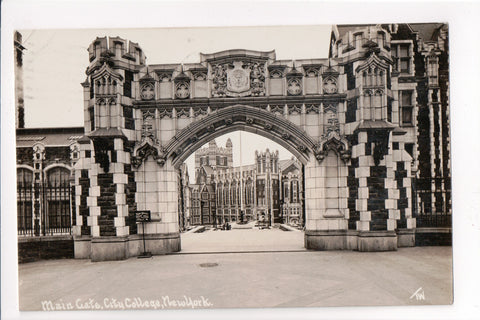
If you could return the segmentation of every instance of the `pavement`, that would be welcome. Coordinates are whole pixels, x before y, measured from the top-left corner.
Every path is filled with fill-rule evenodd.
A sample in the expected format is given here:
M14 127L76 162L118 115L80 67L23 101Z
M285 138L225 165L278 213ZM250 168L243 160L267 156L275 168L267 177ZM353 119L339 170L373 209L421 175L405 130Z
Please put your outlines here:
M197 234L182 235L182 254L162 255L147 259L132 258L122 261L98 262L71 259L39 261L19 265L19 310L52 310L65 309L80 310L230 308L357 306L423 305L452 304L452 247L425 247L401 248L397 251L372 253L349 251L311 251L303 249L303 232L287 232L276 229L264 230L211 231ZM245 252L232 252L242 248Z
M200 233L185 233L181 235L181 245L182 247L181 254L194 253L208 253L255 252L261 252L302 251L307 251L304 247L304 233L300 231L283 231L278 228L260 229L256 227L250 226L250 229L246 229L216 230L210 229Z

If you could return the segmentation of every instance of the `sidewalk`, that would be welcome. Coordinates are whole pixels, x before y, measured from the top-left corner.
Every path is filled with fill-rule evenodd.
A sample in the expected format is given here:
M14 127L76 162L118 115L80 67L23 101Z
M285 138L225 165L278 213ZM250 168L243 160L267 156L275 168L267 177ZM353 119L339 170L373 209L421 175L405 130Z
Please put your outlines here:
M152 301L154 308L226 308L358 306L439 304L448 304L452 302L452 247L418 247L400 249L396 252L364 253L349 251L311 251L267 253L195 254L155 256L149 260L132 258L124 261L92 263L88 260L56 260L27 263L19 266L19 282L20 310L42 310L42 301L65 306L71 305L73 309L84 308L118 309L134 307L147 308L144 301Z

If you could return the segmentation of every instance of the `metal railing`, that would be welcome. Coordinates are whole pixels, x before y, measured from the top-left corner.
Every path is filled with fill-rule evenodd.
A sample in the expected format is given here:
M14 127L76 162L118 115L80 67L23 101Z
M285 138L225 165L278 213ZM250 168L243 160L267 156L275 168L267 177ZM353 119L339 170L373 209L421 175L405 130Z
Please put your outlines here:
M418 178L413 180L413 191L414 197L413 205L414 215L416 218L416 224L417 228L440 227L451 227L452 223L451 200L451 182L450 178Z
M17 185L17 234L21 236L37 236L71 234L72 218L72 197L70 185L67 183L52 185ZM34 216L37 211L37 218Z

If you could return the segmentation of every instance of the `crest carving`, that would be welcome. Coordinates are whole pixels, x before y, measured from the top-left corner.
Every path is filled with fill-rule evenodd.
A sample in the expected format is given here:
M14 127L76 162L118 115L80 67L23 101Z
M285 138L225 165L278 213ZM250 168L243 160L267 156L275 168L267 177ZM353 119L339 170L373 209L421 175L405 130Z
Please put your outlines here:
M256 96L261 96L265 95L265 74L263 66L256 62L249 62L235 61L232 63L228 63L212 65L213 83L212 95L215 97L223 97L227 96L231 97Z

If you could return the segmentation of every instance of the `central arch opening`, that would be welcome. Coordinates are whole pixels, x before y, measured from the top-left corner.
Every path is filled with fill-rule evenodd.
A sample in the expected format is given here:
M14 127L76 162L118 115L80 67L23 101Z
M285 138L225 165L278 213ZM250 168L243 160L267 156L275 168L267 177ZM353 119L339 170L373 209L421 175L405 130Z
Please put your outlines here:
M304 250L304 236L303 229L305 224L304 183L304 164L282 145L262 136L242 130L236 130L213 138L193 151L179 167L179 227L181 234L182 252L235 252Z

